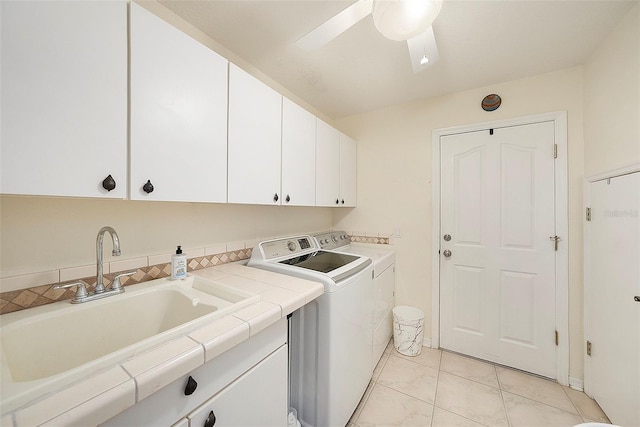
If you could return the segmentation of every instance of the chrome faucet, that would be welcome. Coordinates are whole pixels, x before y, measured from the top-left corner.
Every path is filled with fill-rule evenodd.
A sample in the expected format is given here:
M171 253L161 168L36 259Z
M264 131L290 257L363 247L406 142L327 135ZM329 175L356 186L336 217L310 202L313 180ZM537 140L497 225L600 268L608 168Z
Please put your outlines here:
M119 238L115 230L112 227L106 226L100 229L97 236L96 243L97 267L97 281L95 291L96 294L105 292L105 288L103 280L103 241L105 232L109 232L112 239L113 245L112 256L121 256Z
M121 277L134 275L136 271L132 271L119 274L115 276L108 290L104 287L103 266L103 245L104 235L107 231L111 236L113 244L112 256L121 256L119 238L115 230L107 225L99 230L96 241L97 271L97 278L95 290L92 294L87 291L87 284L81 280L68 283L55 285L52 289L57 289L68 288L73 286L77 287L75 296L70 303L81 303L117 294L124 292L124 288L121 282Z

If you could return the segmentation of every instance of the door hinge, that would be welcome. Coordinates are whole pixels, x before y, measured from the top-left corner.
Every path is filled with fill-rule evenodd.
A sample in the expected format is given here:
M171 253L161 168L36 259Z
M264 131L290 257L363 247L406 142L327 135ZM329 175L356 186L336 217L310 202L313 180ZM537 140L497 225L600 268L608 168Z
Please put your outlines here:
M591 220L591 209L592 208L588 207L586 209L586 221L590 222Z
M555 332L555 345L558 346L559 344L559 335L557 329Z
M586 351L588 356L591 356L592 350L592 345L590 341L587 341L586 346Z
M554 158L557 158L558 156L558 145L556 144L554 144L553 152Z

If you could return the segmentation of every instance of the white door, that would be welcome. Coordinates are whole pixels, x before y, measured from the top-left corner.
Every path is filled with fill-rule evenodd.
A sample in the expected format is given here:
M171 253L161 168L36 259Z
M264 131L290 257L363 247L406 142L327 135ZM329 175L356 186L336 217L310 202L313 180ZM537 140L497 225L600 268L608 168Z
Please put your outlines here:
M228 140L228 203L237 203L281 205L281 148L282 126L282 95L235 65L230 63L229 70Z
M282 117L282 205L301 206L315 206L315 161L316 139L316 117L288 99L283 97Z
M227 202L227 60L134 2L130 4L131 80L130 84L131 98L130 196L132 200L189 201L196 202ZM148 181L154 190L144 186Z
M545 122L444 136L440 138L441 158L440 318L441 347L552 378L556 378L555 315L555 246L550 237L555 236L554 205L554 122Z
M127 195L127 1L0 1L1 17L1 100L2 122L0 140L0 192L7 194L95 197L124 199Z
M340 183L340 132L323 121L319 119L317 121L316 166L316 206L322 206L335 207L339 205Z
M357 194L357 145L355 141L344 134L340 134L340 172L339 176L340 186L340 207L355 207Z
M597 401L613 423L624 426L640 426L640 302L635 301L636 296L640 297L640 172L590 183L590 195L591 221L586 223L588 238L587 251L585 260L587 279L586 299L588 304L588 334L586 339L591 342L591 356L587 358L589 376L587 392Z

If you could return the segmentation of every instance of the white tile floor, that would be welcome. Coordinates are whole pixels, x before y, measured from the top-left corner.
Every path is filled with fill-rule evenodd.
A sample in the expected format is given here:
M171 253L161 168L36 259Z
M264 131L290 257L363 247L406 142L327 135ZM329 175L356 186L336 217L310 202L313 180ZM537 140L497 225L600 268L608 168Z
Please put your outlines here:
M392 426L448 427L453 426L506 426L510 427L571 426L585 422L609 422L606 416L595 402L583 393L561 386L555 382L521 372L445 351L424 348L418 357L408 357L396 352L391 342L376 368L371 382L347 427Z

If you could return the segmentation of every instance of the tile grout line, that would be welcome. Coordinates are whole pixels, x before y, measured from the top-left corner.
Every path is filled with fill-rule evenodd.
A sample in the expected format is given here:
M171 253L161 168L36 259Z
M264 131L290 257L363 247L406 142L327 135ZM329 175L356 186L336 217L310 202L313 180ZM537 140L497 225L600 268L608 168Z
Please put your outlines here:
M580 416L582 418L583 422L588 422L584 415L578 406L573 401L567 392L565 388L561 386L563 391L565 395L569 400Z
M496 374L496 377L498 381L498 388L500 395L502 403L503 408L507 422L508 426L512 427L512 423L509 415L509 411L507 410L502 385L502 383L498 374L497 366L493 363L493 367Z

